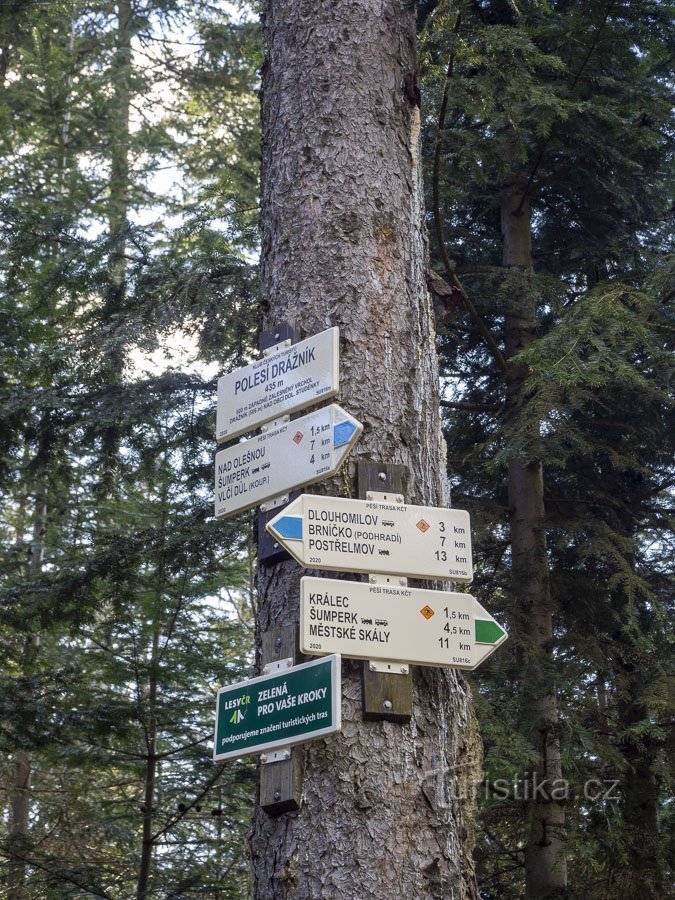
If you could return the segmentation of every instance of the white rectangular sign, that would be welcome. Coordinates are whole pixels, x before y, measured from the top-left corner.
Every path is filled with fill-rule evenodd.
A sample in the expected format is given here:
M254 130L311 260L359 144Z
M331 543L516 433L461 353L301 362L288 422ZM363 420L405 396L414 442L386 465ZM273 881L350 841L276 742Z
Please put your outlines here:
M463 510L406 505L302 494L266 525L268 532L305 567L340 571L391 574L446 580L471 581L473 576L469 513Z
M334 327L297 343L281 349L219 379L217 392L216 437L218 442L229 440L270 421L336 395L339 388L339 329Z
M467 669L473 670L507 638L507 634L472 595L459 593L309 577L301 578L300 643L303 654L318 655L340 652L345 657Z
M215 458L215 517L228 516L299 487L328 477L336 471L362 432L363 425L334 403L293 421L278 425L255 437L219 451Z

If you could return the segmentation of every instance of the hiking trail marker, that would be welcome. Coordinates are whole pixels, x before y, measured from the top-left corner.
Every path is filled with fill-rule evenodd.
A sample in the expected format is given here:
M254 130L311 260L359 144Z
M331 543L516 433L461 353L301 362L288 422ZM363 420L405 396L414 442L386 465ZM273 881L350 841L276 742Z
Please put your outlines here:
M265 753L264 763L286 760L290 754L280 753L278 760L275 755L280 749L313 740L339 731L341 727L341 668L339 655L333 655L293 667L291 659L282 660L264 667L270 671L258 677L222 688L218 691L213 759L217 762L258 753Z
M219 451L215 458L215 518L227 516L277 497L292 489L326 478L336 472L362 432L363 425L336 404L332 404L294 420L265 426L261 434Z
M294 344L286 339L283 346L274 348L269 354L245 367L223 376L218 380L216 420L216 438L219 443L232 439L263 424L312 405L316 402L334 397L339 391L339 329L334 327Z
M478 602L474 597L468 594L427 590L381 582L375 584L303 576L301 580L300 650L309 655L340 652L344 657L369 660L382 660L425 666L443 666L474 671L507 637L507 633Z
M473 577L469 513L462 510L303 494L267 523L267 530L296 560L306 567L338 571L372 573L470 582Z

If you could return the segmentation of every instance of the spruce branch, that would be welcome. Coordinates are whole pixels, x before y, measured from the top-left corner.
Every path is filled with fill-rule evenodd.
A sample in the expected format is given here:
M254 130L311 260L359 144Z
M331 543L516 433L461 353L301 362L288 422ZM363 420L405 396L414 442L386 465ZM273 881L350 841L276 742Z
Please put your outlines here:
M597 47L600 37L606 25L612 10L616 4L616 0L610 0L603 17L602 21L599 26L579 68L575 74L570 84L570 90L574 90L586 66L590 60ZM524 203L528 195L534 179L542 162L545 153L555 133L555 122L548 135L542 144L527 182L524 189L518 206L514 212L514 215L520 215L522 211Z
M502 407L496 404L470 403L466 402L456 402L444 400L441 400L441 406L445 408L474 412L483 412L498 413Z
M46 873L51 878L63 883L71 885L84 891L92 896L101 900L113 900L113 895L109 894L102 888L95 888L66 871L54 869L34 856L28 855L6 846L4 846L0 849L0 853L8 859L19 861Z
M442 136L445 125L450 84L453 77L455 54L454 47L451 52L445 77L435 143L432 182L433 213L437 243L447 277L460 294L463 303L487 344L502 374L507 377L508 365L491 330L487 326L479 314L455 272L446 248L440 209L440 169L442 150ZM462 18L462 10L460 9L453 30L454 35L459 34Z
M225 768L224 765L218 767L216 770L201 787L190 803L185 805L169 818L164 827L154 833L151 838L153 845L164 835L168 832L190 812L190 811L201 803L221 776Z

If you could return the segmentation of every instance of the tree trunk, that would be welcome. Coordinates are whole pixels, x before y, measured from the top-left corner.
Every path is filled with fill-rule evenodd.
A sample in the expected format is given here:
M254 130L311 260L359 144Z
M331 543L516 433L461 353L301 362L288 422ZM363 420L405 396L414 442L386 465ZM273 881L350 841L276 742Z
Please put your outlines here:
M33 759L29 750L18 750L13 756L14 772L10 833L10 848L12 855L10 859L7 880L7 900L22 900L26 896L24 887L30 847L29 837ZM42 443L38 452L35 506L29 570L29 578L35 579L42 570L44 558L44 539L47 515L46 488L46 456L48 451ZM33 672L40 645L40 636L36 634L27 635L24 652L23 673L28 680ZM49 416L45 414L41 421L41 432L43 440L47 440L45 433L49 427Z
M155 821L156 787L158 758L157 753L157 725L156 714L157 692L158 687L155 667L158 649L157 631L155 634L152 661L152 670L149 677L148 705L150 712L150 720L147 727L146 740L145 774L141 854L137 887L137 900L143 900L149 896L149 888L155 842L153 831L153 825Z
M110 333L104 348L103 373L105 383L110 387L120 382L124 364L124 345L118 333L117 319L124 305L126 290L126 235L128 224L130 166L129 151L132 59L133 12L131 0L118 0L116 48L111 68L113 91L113 132L111 136L110 185L108 216L110 248L108 282L104 303L105 325ZM101 453L101 478L100 493L105 498L113 496L118 461L120 430L117 421L107 423L103 431Z
M339 476L316 489L353 498L356 459L399 464L407 467L406 501L447 506L446 466L440 430L438 378L432 312L424 281L425 244L419 152L420 119L415 84L415 25L412 7L394 0L351 0L318 4L311 0L267 0L264 18L262 256L262 285L266 327L293 320L302 337L335 325L340 327L341 404L365 425L363 436ZM456 670L415 669L411 724L361 721L359 663L343 662L343 733L301 748L304 772L302 808L274 818L257 808L250 838L256 898L470 898L476 896L471 858L475 813L475 789L480 778L480 745L467 686ZM270 628L298 623L299 567L290 560L259 571L258 638Z
M555 896L566 887L566 867L564 855L564 795L558 734L557 700L550 680L552 626L540 442L540 421L536 415L528 415L522 390L528 372L522 364L509 362L506 417L519 420L518 440L520 444L508 464L508 486L511 521L512 581L518 609L517 633L513 636L519 641L522 661L522 708L528 717L530 735L537 761L531 774L528 839L525 852L526 878L526 897L530 900ZM501 207L503 265L522 270L522 285L505 318L505 355L509 361L535 339L537 326L535 298L527 277L532 268L530 206L523 192L525 183L516 176L503 195Z
M668 895L668 863L664 858L659 819L660 803L658 774L660 751L658 741L650 733L634 736L619 741L618 747L626 763L620 785L623 802L621 807L624 829L623 839L627 858L617 879L624 896L638 896L645 900L657 900ZM619 733L624 732L654 717L643 698L649 689L649 665L631 646L632 640L618 641L615 663L617 678L617 708Z
M25 896L24 886L27 863L31 781L32 773L32 757L28 751L21 750L15 753L13 759L14 780L11 810L10 849L10 857L7 880L7 900L22 900Z

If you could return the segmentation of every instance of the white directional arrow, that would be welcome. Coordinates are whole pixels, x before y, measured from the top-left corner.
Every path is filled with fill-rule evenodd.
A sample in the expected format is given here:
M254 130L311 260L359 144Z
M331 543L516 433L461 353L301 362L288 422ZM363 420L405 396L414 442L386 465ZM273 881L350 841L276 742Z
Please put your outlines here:
M328 477L337 470L361 434L364 426L335 403L295 420L274 426L260 435L218 452L215 458L215 514L217 518L231 515L296 488Z
M379 501L363 501L344 498L303 494L268 523L266 528L282 546L304 566L337 571L377 573L445 580L471 581L473 576L469 514L464 510L392 504Z
M443 666L471 670L477 668L507 637L506 632L472 595L377 584L308 577L301 578L300 648L303 653L313 655L340 653L343 657L430 666Z

